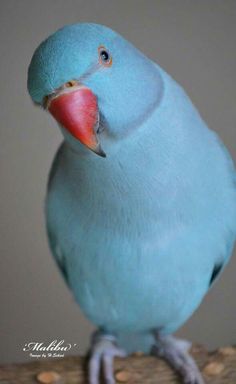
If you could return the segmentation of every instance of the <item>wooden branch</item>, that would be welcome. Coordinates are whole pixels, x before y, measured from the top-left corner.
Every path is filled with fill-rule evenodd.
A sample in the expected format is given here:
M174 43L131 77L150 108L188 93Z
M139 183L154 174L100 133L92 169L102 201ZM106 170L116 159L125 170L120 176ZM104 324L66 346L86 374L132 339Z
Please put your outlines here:
M22 364L12 364L0 366L0 384L86 384L86 359L83 357L76 357L70 356L58 359L44 359ZM116 383L137 384L176 384L181 382L178 377L168 365L163 361L155 357L145 356L139 352L124 359L119 358L115 359L114 368ZM236 347L229 347L221 348L217 351L209 353L202 347L198 346L194 346L191 351L199 366L203 374L206 384L236 384Z

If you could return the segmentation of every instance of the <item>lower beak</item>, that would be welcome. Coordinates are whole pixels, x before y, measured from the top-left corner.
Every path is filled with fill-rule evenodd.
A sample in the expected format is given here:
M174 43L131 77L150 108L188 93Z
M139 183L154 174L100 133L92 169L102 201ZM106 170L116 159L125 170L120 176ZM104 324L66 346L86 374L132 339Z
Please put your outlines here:
M77 85L72 87L63 89L62 91L58 91L54 97L48 102L47 108L54 118L75 138L91 150L102 157L106 157L106 155L102 149L97 137L96 130L99 123L99 115L97 103L97 99L93 92L88 88L82 85Z

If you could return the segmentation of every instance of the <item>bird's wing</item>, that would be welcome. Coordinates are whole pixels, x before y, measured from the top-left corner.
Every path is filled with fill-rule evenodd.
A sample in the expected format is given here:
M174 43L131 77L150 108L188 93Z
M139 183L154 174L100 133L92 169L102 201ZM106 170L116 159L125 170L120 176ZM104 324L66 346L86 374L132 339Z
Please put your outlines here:
M47 227L46 225L47 229L48 240L51 251L58 266L62 274L67 285L69 285L69 282L65 256L63 255L63 251L60 246L55 234L55 232L53 229L53 225L50 225L50 221L48 217L47 198L46 200L46 209ZM50 189L51 183L53 182L54 176L58 168L58 163L64 146L64 142L63 142L58 149L58 150L53 161L53 162L49 176L48 181L47 191L51 190Z
M55 237L51 234L50 233L49 229L48 231L48 237L50 248L51 250L57 265L59 268L67 285L69 285L69 282L67 269L66 264L66 260L59 246L54 238Z
M236 238L235 223L234 219L234 226L228 230L227 243L226 242L225 253L221 254L221 258L217 257L213 266L212 271L209 282L209 289L220 275L223 271L233 251L234 245ZM219 136L214 133L215 139L219 147L224 154L227 166L229 176L232 181L232 189L234 192L234 200L231 195L232 208L232 212L235 212L236 200L235 201L236 195L236 172L235 168L234 163L227 149L224 144L219 137Z

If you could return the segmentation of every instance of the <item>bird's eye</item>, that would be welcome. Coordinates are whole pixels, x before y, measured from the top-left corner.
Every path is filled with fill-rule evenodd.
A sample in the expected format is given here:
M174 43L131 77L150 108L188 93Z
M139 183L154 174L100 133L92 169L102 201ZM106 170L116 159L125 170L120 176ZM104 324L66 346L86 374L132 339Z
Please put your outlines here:
M109 60L109 54L106 50L102 50L100 53L101 60L104 62L110 61Z
M112 58L110 54L107 49L103 46L100 46L98 49L99 56L99 60L102 65L107 66L111 66L112 64Z

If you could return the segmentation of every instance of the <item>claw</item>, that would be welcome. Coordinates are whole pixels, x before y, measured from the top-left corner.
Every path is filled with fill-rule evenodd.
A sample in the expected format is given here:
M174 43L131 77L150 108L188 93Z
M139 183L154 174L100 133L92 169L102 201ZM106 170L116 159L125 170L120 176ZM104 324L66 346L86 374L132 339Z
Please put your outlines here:
M91 354L89 361L89 384L99 384L99 380L100 370L102 367L105 383L106 384L115 384L115 381L113 371L113 363L114 357L124 357L127 355L125 351L117 347L115 343L115 339L113 336L100 334L96 332L92 339Z
M183 380L183 384L204 384L202 376L194 360L190 355L188 351L191 346L191 344L184 340L179 340L171 336L160 336L155 332L156 343L152 349L152 353L158 356L163 358L179 373Z

